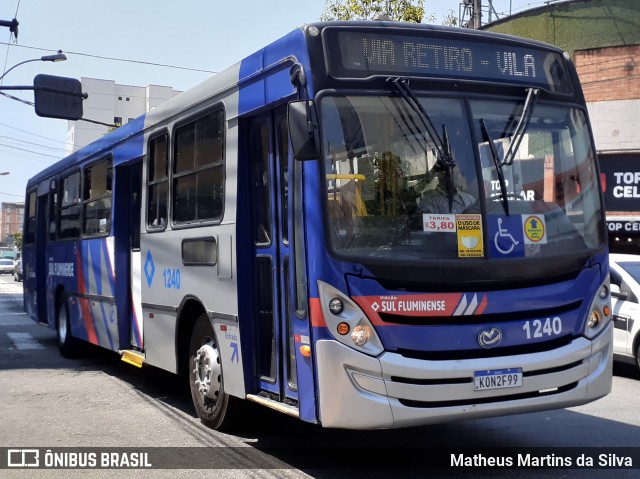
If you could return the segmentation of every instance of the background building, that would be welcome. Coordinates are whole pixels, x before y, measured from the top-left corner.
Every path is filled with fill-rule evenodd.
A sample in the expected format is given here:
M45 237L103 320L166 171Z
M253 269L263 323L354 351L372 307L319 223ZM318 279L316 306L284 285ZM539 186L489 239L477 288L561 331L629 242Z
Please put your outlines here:
M569 0L551 4L496 21L485 26L486 30L531 38L554 44L566 50L572 57L582 84L592 124L603 183L611 250L640 253L640 113L640 12L640 0Z
M13 238L7 238L15 233L22 231L24 214L24 203L20 202L2 202L0 210L0 246L13 246Z
M82 77L81 80L83 92L87 92L88 96L83 105L85 118L90 118L108 124L116 124L123 125L180 93L171 87L154 85L142 87L116 84L114 81L89 78ZM69 121L67 135L67 152L73 152L99 138L108 132L110 127L85 121Z

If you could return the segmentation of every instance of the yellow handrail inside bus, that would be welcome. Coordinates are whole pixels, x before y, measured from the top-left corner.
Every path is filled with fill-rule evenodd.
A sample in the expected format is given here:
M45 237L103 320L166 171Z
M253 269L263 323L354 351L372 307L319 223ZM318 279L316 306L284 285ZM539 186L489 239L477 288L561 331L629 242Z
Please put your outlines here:
M352 184L355 186L354 194L355 193L356 210L354 212L356 216L367 216L367 212L365 204L362 198L362 194L361 189L362 185L357 182L363 181L366 179L365 175L359 174L326 174L327 180L355 180L356 182Z
M356 180L363 181L366 179L365 175L357 174L327 174L326 177L328 180L341 179L352 179Z

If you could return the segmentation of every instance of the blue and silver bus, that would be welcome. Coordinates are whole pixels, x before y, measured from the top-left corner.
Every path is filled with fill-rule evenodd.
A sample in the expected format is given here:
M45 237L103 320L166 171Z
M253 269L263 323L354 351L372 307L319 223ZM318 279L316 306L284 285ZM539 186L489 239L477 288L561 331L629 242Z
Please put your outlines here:
M307 24L42 171L27 183L24 234L25 311L35 320L56 330L61 355L75 357L86 342L112 350L134 366L148 365L188 376L197 415L211 428L227 428L243 418L243 408L252 401L324 427L362 429L391 428L577 406L609 394L612 381L612 333L605 220L593 138L581 86L568 54L547 44L487 32L386 22L332 22Z

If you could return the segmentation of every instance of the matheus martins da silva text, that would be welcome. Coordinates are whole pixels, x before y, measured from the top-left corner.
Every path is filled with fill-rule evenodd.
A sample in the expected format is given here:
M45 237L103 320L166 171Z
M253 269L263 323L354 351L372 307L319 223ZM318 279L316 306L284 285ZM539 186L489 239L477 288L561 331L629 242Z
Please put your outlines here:
M480 454L471 455L459 454L451 454L451 467L552 467L633 467L633 457L617 455L613 453L604 453L594 456L583 454L573 457L563 456L554 454L538 455L520 453L514 456L488 456Z

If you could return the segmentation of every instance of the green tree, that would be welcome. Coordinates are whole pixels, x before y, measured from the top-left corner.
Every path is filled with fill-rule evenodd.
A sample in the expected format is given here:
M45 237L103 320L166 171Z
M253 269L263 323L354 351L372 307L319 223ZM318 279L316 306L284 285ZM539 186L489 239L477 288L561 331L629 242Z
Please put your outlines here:
M414 23L431 22L435 22L435 15L425 15L424 0L325 0L325 10L321 17L321 20L371 20L381 15L387 16L388 20Z
M454 10L450 9L446 15L442 23L442 25L451 26L459 26L458 23L458 18Z
M22 250L23 240L23 233L21 232L16 232L12 234L14 241L14 245L18 250Z
M105 134L107 134L113 131L114 131L122 125L121 123L114 123L113 126L110 126Z

